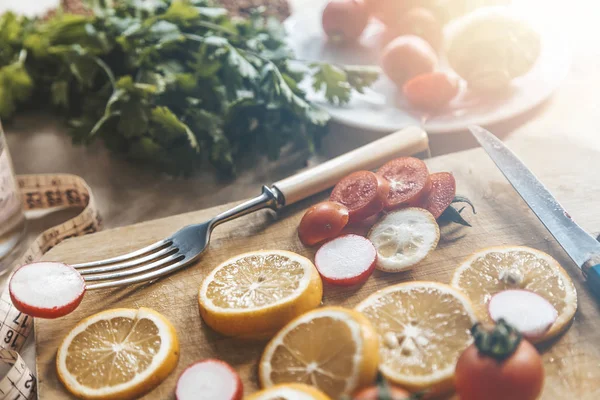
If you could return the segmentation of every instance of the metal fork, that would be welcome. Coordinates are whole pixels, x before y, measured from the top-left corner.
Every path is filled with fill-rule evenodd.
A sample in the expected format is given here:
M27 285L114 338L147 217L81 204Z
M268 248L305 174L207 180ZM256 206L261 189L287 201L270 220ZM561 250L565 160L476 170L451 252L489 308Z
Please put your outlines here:
M373 169L395 157L423 152L428 149L428 141L426 133L418 127L409 127L392 134L298 174L275 183L271 187L263 186L261 194L226 211L203 223L186 226L169 237L133 252L112 258L72 265L84 276L88 290L122 286L155 280L182 268L198 259L208 245L212 231L218 225L264 208L269 208L275 211L327 189L335 184L343 177L353 171Z

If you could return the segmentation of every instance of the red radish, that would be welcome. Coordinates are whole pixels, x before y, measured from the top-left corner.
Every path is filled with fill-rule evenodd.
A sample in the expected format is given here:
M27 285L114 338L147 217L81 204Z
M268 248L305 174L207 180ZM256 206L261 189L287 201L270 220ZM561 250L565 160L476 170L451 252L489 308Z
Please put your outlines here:
M430 175L430 179L432 183L431 189L428 194L421 203L417 204L418 207L428 210L436 219L440 217L443 212L449 207L456 195L456 182L454 177L451 173L445 172L435 173Z
M377 257L377 252L371 241L361 236L351 234L347 234L332 240L324 244L317 252L315 256L315 264L324 281L334 285L347 286L363 283L371 274L375 268Z
M558 312L550 302L541 296L531 291L519 289L501 291L493 296L488 305L489 316L495 321L503 319L509 324L513 326L526 337L532 339L538 338L548 331L558 316Z
M77 308L83 298L86 288L85 281L79 272L72 267L62 263L54 262L39 262L25 265L16 270L9 283L9 290L11 299L16 308L23 313L34 317L51 319L61 317L68 314Z
M243 384L237 372L228 364L220 360L214 359L206 359L195 363L186 368L180 376L177 382L175 393L177 400L194 400L198 399L209 400L241 400L243 396Z
M323 29L327 36L335 43L347 43L356 41L360 36L368 24L369 16L368 12L363 0L331 0L324 9L322 17L322 21Z
M355 222L363 220L382 211L386 199L390 190L389 182L382 177L370 171L357 171L343 178L334 188L330 196L330 201L336 202L344 205L349 209L350 222Z
M404 35L392 40L383 50L381 58L381 65L384 72L400 89L405 82L418 75L433 72L437 64L438 60L436 53L431 46L423 39L417 36L411 35Z

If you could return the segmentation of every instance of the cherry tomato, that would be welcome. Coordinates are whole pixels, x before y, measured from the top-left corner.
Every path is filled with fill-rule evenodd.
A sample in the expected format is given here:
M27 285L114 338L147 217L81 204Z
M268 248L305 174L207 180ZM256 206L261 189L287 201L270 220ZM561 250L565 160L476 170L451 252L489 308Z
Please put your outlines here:
M327 239L337 237L347 224L349 220L349 211L344 205L330 201L326 201L315 205L308 209L304 215L298 227L298 234L302 243L308 246L312 246Z
M417 206L428 210L437 220L452 202L456 194L456 182L454 177L451 173L445 172L435 173L430 175L432 186L430 191Z
M381 65L384 72L396 85L400 87L408 80L418 75L433 72L437 64L438 60L435 52L431 46L423 39L417 36L411 35L407 35L398 37L390 42L383 50L381 60Z
M360 221L378 213L382 210L390 188L389 184L386 180L372 172L368 171L359 171L351 174L341 180L334 188L330 196L330 201L338 202L344 205L348 208L350 215L350 222Z
M432 48L438 50L441 46L443 39L443 26L430 10L421 7L417 7L409 10L401 16L396 23L387 26L384 35L384 43L388 43L396 37L404 35L412 35L419 36L430 44Z
M394 26L404 14L406 12L410 9L419 5L422 0L365 0L368 9L370 14L388 26Z
M432 185L426 164L422 161L413 157L402 157L390 161L382 166L376 173L390 182L390 189L387 197L385 201L385 210L391 210L402 206L417 205L429 192Z
M458 359L455 372L455 386L461 400L536 400L541 393L544 380L544 369L542 360L538 352L529 342L522 340L513 348L512 353L499 359L482 353L477 346L477 338L475 343L467 348ZM505 344L493 344L499 348L504 348Z
M367 9L363 0L331 0L326 6L323 12L322 19L322 23L323 29L327 36L335 43L352 42L356 41L361 35L368 23L369 17Z
M448 104L457 94L459 89L457 80L442 72L434 72L416 76L404 84L403 89L404 95L410 104L416 108L428 110L439 110Z
M371 386L360 391L352 397L352 400L379 400L380 390L378 386ZM410 394L403 389L393 386L389 386L390 394L390 400L405 400L409 399Z

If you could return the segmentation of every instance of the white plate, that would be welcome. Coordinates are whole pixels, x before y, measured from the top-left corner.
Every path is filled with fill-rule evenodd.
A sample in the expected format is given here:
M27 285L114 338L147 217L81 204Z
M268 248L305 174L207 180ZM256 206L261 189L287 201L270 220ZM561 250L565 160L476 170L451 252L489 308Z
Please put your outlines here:
M535 65L528 74L513 80L511 90L492 101L477 96L463 88L445 111L436 115L425 115L409 107L392 83L385 77L380 78L365 95L354 93L349 104L342 106L334 106L325 101L323 95L314 91L309 82L303 82L302 86L306 91L309 99L329 112L333 119L340 123L362 129L383 132L391 132L410 125L421 125L428 133L437 134L465 130L470 124L487 125L507 120L533 108L549 97L567 75L570 65L570 54L566 40L557 29L546 29L538 26L542 39L542 47L541 54ZM351 47L337 47L328 43L321 27L322 2L320 7L310 7L294 14L285 22L289 43L299 60L320 61L350 65L376 65L378 60L380 35L382 27L377 21L370 23L358 44Z

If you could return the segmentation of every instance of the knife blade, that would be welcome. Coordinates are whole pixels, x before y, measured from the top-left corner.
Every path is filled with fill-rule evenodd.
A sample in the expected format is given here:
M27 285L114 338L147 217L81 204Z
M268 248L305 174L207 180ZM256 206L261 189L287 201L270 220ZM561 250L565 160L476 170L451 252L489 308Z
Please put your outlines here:
M479 126L470 126L469 129L482 147L518 193L579 268L583 270L584 274L593 286L594 290L600 292L600 243L574 222L568 213L554 197L551 193L535 176L517 156L500 140L490 132Z

